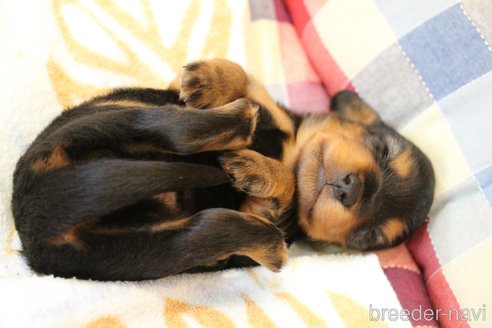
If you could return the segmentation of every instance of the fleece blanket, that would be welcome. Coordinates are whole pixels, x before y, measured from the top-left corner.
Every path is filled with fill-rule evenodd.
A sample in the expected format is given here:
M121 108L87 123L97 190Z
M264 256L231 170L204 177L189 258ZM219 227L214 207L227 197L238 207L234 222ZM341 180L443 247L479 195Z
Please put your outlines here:
M422 311L431 308L419 270L405 245L373 254L330 254L333 250L296 243L291 250L291 259L282 272L275 274L260 268L233 270L207 274L184 275L141 283L118 282L108 283L38 276L28 268L22 256L22 246L16 233L10 208L12 177L16 162L28 145L49 122L66 108L114 87L134 86L165 88L183 65L192 60L201 58L226 57L239 63L264 83L274 98L299 112L320 112L328 110L328 97L318 76L311 66L282 1L210 0L165 1L141 0L112 1L96 0L39 1L33 0L0 1L0 123L0 171L2 176L0 190L0 327L198 327L275 327L383 327L436 326L435 322L418 316L397 318L402 308Z
M333 255L315 256L311 255L291 259L287 267L279 274L272 273L262 268L231 270L210 274L181 275L155 281L135 283L123 283L92 282L43 277L4 280L0 282L3 297L0 326L6 327L235 327L410 327L410 322L376 321L384 309L394 309L399 312L401 308L396 297L382 271L375 255L355 255L351 256ZM370 321L371 314L375 321Z

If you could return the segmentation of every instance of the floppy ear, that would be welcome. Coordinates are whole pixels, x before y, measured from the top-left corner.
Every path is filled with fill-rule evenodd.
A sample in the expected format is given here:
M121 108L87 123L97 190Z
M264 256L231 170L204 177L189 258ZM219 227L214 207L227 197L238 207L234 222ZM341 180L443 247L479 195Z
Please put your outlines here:
M405 240L409 235L409 228L405 221L395 218L391 218L377 224L366 223L360 226L351 232L346 242L346 246L360 250L370 250L386 248L395 246Z
M352 121L366 125L371 125L380 121L380 117L363 99L359 97L356 93L348 91L341 91L334 96L331 101L331 107L332 111L337 112L344 119Z

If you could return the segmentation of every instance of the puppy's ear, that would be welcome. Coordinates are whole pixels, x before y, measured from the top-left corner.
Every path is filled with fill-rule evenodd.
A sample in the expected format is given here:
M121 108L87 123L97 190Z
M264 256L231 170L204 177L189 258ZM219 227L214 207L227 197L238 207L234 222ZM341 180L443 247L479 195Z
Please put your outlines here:
M405 222L396 218L390 218L379 224L369 223L363 224L351 232L346 242L346 246L352 248L360 250L372 250L386 248L396 246L409 236L409 228Z
M352 121L366 125L371 125L376 123L380 121L379 115L362 99L355 93L348 91L341 91L334 96L331 101L331 107L332 111L336 112L344 119Z

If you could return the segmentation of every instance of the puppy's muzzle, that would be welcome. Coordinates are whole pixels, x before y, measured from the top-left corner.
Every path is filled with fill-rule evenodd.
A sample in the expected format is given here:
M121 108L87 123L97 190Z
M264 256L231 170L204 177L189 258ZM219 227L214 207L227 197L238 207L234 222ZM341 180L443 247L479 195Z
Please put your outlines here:
M336 179L334 183L331 184L335 197L346 207L352 206L357 200L360 192L361 186L360 180L356 174L351 173L342 176Z

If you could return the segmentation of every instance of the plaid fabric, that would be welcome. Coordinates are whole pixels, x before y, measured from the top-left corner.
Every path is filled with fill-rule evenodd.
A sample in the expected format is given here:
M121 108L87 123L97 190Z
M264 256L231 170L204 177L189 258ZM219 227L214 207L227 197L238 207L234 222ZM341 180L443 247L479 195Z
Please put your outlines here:
M429 223L423 226L408 245L413 255L423 270L425 282L435 308L442 310L439 320L442 327L488 327L485 317L473 318L473 312L492 306L492 286L489 281L492 271L492 139L490 131L492 124L492 48L492 0L391 1L387 0L302 0L285 0L303 44L329 95L343 89L354 89L379 111L383 117L424 150L432 160L437 178L434 206L431 211ZM385 270L390 281L403 280L409 271ZM450 316L446 309L464 310ZM413 284L406 280L407 288Z
M247 70L264 83L273 98L299 113L327 111L329 106L327 96L320 79L312 67L303 48L288 14L285 5L279 0L249 0L250 23L247 28Z

